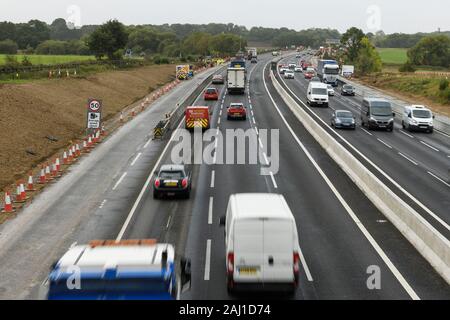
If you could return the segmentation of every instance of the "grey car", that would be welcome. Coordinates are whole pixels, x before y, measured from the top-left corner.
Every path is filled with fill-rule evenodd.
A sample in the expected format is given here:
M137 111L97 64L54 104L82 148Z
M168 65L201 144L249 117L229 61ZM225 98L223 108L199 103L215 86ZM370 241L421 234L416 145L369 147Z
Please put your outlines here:
M356 129L356 123L354 115L350 111L344 110L337 110L333 112L331 120L331 126L335 128L346 128L354 130Z
M355 89L352 85L346 84L344 84L341 89L341 95L345 96L346 95L355 96Z
M189 199L191 187L191 173L187 172L184 165L163 165L155 176L153 184L153 196L155 199L160 197L164 195L169 196L175 196L179 195Z

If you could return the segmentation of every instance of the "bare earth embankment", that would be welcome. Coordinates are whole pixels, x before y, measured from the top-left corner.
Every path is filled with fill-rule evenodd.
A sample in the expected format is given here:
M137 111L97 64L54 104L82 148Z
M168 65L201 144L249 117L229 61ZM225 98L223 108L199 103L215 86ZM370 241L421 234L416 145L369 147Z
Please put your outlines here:
M86 124L86 104L89 97L103 99L103 119L107 120L115 115L126 106L140 99L158 87L174 79L175 65L156 65L123 71L115 71L100 73L84 78L36 81L23 84L5 84L0 86L0 190L14 182L19 178L24 176L32 167L37 165L60 149L68 145L70 141L79 138L84 132ZM59 141L52 141L45 137L54 137ZM32 151L35 155L28 154L27 150Z

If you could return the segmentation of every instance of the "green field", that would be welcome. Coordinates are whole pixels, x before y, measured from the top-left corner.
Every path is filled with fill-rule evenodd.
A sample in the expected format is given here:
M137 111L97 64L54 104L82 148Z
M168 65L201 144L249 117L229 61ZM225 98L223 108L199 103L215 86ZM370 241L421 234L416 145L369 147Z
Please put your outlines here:
M41 64L45 65L60 64L64 63L77 62L91 60L95 60L95 56L90 56L68 55L27 55L27 56L33 65L37 65ZM0 53L0 65L5 64L6 55ZM15 55L15 56L20 64L24 55Z
M376 48L379 53L383 63L386 64L392 64L399 65L404 64L407 60L407 49L399 48Z

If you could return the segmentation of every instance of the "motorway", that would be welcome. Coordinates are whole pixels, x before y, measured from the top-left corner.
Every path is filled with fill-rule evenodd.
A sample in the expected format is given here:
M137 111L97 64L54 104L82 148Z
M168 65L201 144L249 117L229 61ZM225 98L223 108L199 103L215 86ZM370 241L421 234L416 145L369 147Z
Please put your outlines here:
M330 98L330 108L323 108L309 107L306 103L306 93L309 81L305 79L301 73L297 73L294 80L285 80L278 75L278 79L287 87L289 91L301 106L307 110L337 138L350 151L355 154L361 153L379 168L377 169L368 164L372 168L372 172L381 178L394 189L398 195L417 210L429 222L447 238L450 238L450 138L447 134L436 131L432 134L417 132L412 132L402 129L401 120L402 114L396 114L395 120L394 131L390 132L375 130L370 131L360 126L360 107L363 97L359 96L353 97L340 95L340 87L335 89L335 96ZM357 121L357 131L337 130L330 130L330 121L333 110L350 110L355 116ZM296 62L291 58L287 58L284 62ZM398 185L391 182L395 181Z
M56 260L74 243L84 243L93 239L121 239L156 238L161 242L173 242L178 253L192 259L192 289L182 295L182 299L234 299L248 296L229 296L226 289L224 234L218 219L225 214L229 194L244 192L273 192L283 194L294 214L299 232L299 242L302 250L300 284L294 299L450 299L450 289L445 282L416 250L365 196L304 128L276 93L269 78L269 63L272 57L264 54L257 64L248 65L248 87L245 95L228 95L224 86L217 86L220 92L220 100L205 102L200 95L195 103L210 106L213 132L224 134L227 129L249 129L259 133L263 129L279 129L280 171L264 176L260 174L261 167L267 167L266 163L233 165L216 163L192 165L193 189L189 200L172 199L154 200L152 196L152 172L162 164L171 163L171 152L176 144L175 139L159 141L151 139L150 131L167 110L171 109L194 83L184 83L145 112L119 130L73 168L67 176L47 190L19 216L0 228L0 299L40 299L50 265ZM232 102L244 102L249 115L246 121L227 121L226 106ZM431 179L428 184L430 189L440 191L436 198L442 196L442 201L430 207L445 220L445 201L449 202L448 191ZM381 288L373 290L367 288L368 270L372 265L380 268ZM288 85L301 94L304 90L305 82L298 79ZM265 155L270 158L272 145L263 141L258 141ZM440 175L440 159L437 155L429 165ZM373 153L380 152L379 158L385 158L386 151L371 143ZM442 138L440 143L432 142L444 151L449 142ZM358 129L355 133L365 138L372 137ZM428 193L419 199L428 206ZM383 136L393 148L398 146ZM270 295L263 295L272 298L289 298Z

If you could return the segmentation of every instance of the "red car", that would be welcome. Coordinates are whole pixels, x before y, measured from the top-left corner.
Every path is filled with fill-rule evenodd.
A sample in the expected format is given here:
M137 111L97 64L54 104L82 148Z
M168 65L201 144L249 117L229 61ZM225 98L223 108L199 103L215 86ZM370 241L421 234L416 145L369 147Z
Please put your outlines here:
M309 71L307 72L306 72L304 76L305 76L305 79L309 79L309 80L313 78L315 76L314 72L310 71Z
M218 90L215 88L207 88L204 93L204 100L218 100L219 96Z
M242 103L231 103L230 106L227 107L227 118L228 120L235 119L239 119L246 120L246 109Z

